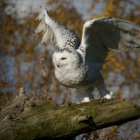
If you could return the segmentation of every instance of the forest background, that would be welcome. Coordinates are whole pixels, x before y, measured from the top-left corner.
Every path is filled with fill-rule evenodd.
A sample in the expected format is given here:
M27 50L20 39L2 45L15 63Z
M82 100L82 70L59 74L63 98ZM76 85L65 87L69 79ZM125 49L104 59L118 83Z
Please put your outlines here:
M74 95L78 93L74 90L69 89L60 85L54 76L54 69L53 69L51 57L55 49L55 45L45 44L41 44L41 35L35 35L34 31L38 24L38 21L35 20L39 11L40 5L45 5L49 11L50 14L61 23L74 31L81 38L82 31L82 27L85 21L99 17L109 16L128 20L136 23L140 25L140 0L105 0L107 1L99 0L39 0L41 1L33 0L1 0L0 5L0 15L1 19L0 24L0 106L3 106L12 100L16 94L18 94L20 88L23 87L26 89L28 96L34 96L36 95L40 98L44 100L49 97L55 102L59 104L70 102L75 102ZM116 93L116 98L123 98L129 100L134 103L140 105L140 52L133 51L124 53L118 53L110 52L107 60L111 60L105 64L102 72L105 78L105 81L108 88ZM128 123L120 127L113 127L109 129L104 132L102 132L102 136L106 137L110 137L115 135L117 139L122 138L123 139L130 138L135 138L140 132L140 121L139 120L132 122ZM46 76L42 74L42 66L40 63L40 58L44 60ZM94 94L97 96L94 98L99 98L95 90Z

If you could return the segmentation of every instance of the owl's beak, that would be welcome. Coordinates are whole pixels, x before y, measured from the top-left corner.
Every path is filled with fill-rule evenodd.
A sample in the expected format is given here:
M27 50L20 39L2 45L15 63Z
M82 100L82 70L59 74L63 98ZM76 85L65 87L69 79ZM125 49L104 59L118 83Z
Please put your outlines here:
M57 65L58 69L60 66L58 63Z

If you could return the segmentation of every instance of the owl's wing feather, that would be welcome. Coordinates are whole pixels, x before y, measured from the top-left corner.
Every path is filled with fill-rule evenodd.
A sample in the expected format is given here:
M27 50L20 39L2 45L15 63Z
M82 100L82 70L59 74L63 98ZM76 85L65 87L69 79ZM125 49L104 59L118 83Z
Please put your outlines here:
M41 21L40 22L38 26L35 31L35 33L38 33L43 32L42 43L48 43L55 42L55 36L53 31L49 25L45 22L45 19L49 16L47 10L43 7L41 7L41 10L37 18L35 19L37 20Z
M46 9L43 7L41 7L41 10L39 15L36 19L40 21L40 23L37 28L36 27L35 33L38 33L43 32L42 43L57 43L57 46L60 48L62 48L70 46L74 47L76 49L78 48L80 44L80 40L76 34L69 29L68 29L60 24L60 23L51 17L50 16L48 13L47 9Z
M87 61L101 61L101 62L105 61L105 59L108 53L109 49L119 51L126 51L130 49L139 49L140 51L140 26L128 21L115 18L108 17L106 18L100 18L93 20L88 21L84 24L83 28L82 41L80 46L81 46L85 49L86 53L85 58L86 56Z

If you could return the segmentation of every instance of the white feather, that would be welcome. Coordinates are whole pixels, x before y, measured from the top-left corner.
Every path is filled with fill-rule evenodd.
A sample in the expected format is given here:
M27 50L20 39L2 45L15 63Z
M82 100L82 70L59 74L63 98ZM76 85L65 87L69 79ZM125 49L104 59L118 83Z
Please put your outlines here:
M47 27L46 26L44 21L41 21L37 28L36 27L35 33L39 33L43 31L44 32L45 32Z
M44 20L44 18L47 13L46 9L42 6L41 5L41 10L37 18L35 19L37 20L41 21L39 20Z
M46 23L49 22L48 14L47 10L43 7L41 7L41 10L39 16L38 15L37 20L40 20L41 21L37 28L36 27L35 33L38 33L43 32L43 33L42 41L40 42L45 43L47 43L51 42L49 43L53 42L55 37L53 31L49 25Z

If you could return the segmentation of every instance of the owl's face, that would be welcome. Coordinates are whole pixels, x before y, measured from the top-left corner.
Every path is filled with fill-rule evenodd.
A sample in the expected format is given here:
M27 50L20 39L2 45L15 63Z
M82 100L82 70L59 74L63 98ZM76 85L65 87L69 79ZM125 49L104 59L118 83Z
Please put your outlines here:
M67 49L60 49L53 54L53 63L55 67L55 69L61 69L65 68L66 69L70 69L76 67L78 67L81 63L82 60L80 54L73 49L74 48L69 49L71 48Z

